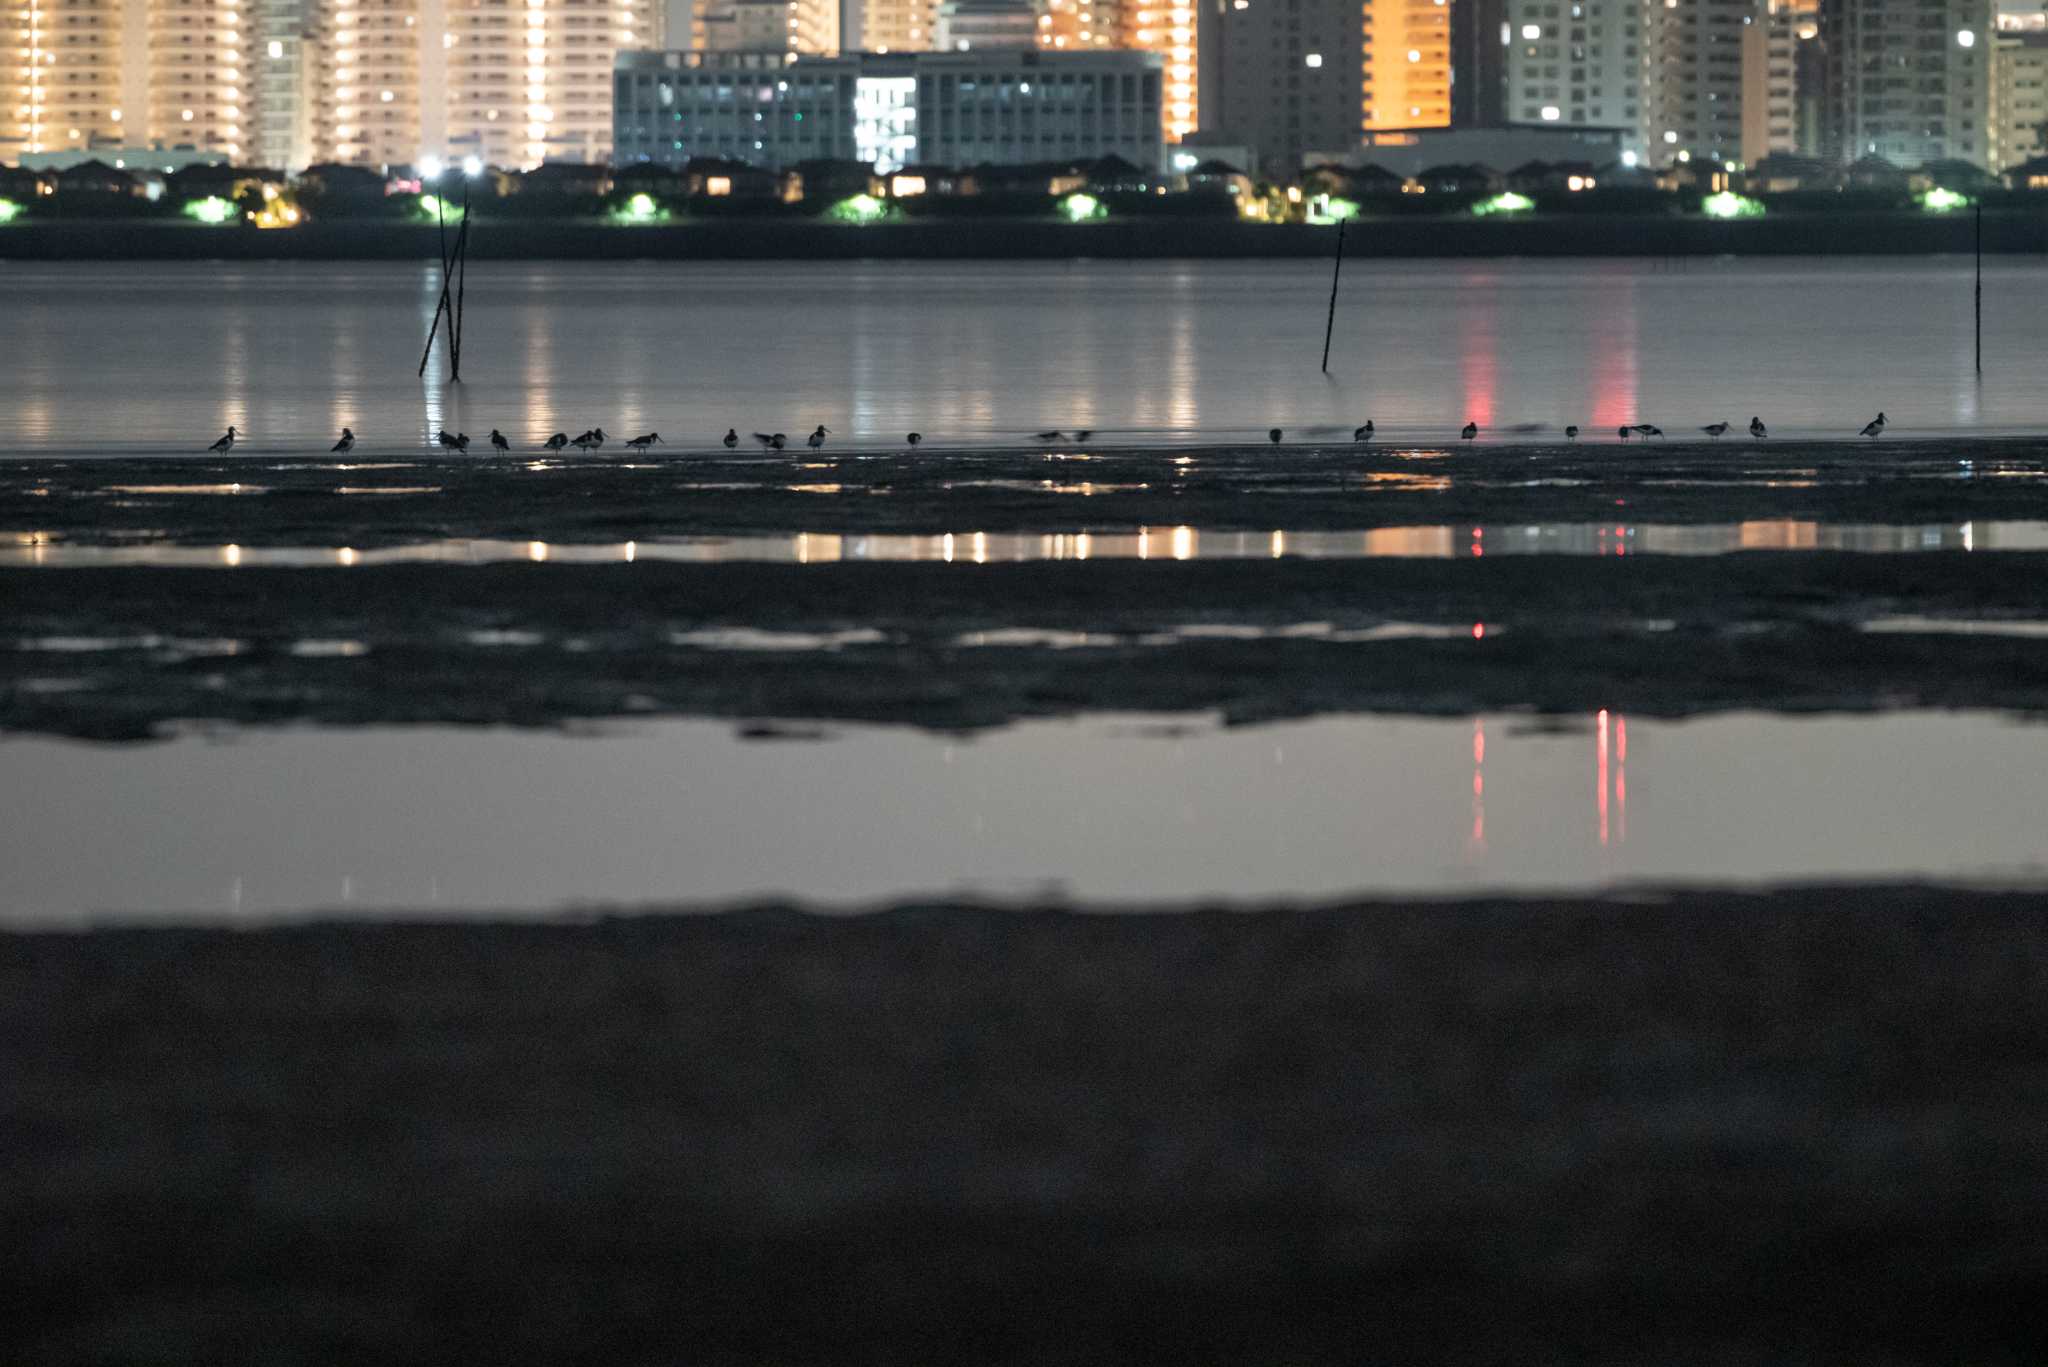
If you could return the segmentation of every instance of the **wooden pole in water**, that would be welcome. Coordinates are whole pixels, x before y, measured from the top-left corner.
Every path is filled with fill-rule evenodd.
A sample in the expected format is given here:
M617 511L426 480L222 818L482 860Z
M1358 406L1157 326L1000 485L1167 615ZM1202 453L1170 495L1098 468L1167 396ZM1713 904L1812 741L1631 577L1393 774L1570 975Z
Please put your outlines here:
M1321 367L1322 373L1327 374L1329 353L1334 325L1334 318L1342 260L1346 218L1338 218L1339 231L1337 240L1331 292L1326 327L1326 334Z
M466 291L466 259L467 239L470 227L470 189L473 179L465 173L462 223L459 231L454 254L458 272L455 307L451 331L454 381L460 382L460 370L464 316L464 299Z
M1975 272L1974 295L1975 358L1975 372L1980 378L1982 373L1982 203L1980 197L1975 207Z
M450 308L450 297L448 285L449 258L445 230L445 221L442 215L443 207L440 197L436 195L435 200L440 240L439 253L442 270L442 286L435 316L432 322L417 374L422 377L431 355L432 346L444 315ZM451 343L452 339L452 323L451 319Z

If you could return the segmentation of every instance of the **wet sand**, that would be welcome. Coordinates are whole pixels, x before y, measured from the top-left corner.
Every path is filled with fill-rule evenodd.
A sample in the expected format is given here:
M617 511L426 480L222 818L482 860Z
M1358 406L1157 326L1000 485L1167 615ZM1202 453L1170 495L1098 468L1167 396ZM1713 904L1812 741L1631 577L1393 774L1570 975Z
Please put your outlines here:
M1394 904L1122 916L926 905L839 919L776 909L546 925L323 925L263 931L129 931L0 937L0 1102L9 1176L0 1186L0 1358L55 1367L92 1363L1236 1362L1991 1363L2038 1360L2048 1273L2039 1231L2048 1215L2048 907L2039 896L1868 887L1588 900Z

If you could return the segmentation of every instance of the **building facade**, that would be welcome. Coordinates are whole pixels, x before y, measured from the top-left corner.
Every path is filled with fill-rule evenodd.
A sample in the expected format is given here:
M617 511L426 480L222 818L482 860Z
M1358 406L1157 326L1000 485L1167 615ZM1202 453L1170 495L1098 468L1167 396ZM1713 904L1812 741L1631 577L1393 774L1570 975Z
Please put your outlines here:
M1823 0L1821 30L1828 47L1831 112L1839 158L1850 161L1874 155L1905 168L1940 159L1961 159L1984 167L1992 160L1991 60L1994 26L1994 0Z
M952 166L1088 160L1114 154L1148 170L1161 165L1164 92L1163 64L1151 53L994 51L789 57L781 53L623 52L613 75L617 164L651 163L679 167L694 158L723 158L777 170L812 158L869 162L885 173L913 163Z
M1452 123L1453 58L1451 4L1444 0L1363 0L1363 58L1360 96L1361 126L1367 130L1446 127Z
M423 148L421 77L422 59L419 0L326 0L317 15L311 45L317 77L304 82L312 93L311 146L302 162L278 161L277 165L329 162L369 165L410 164ZM258 59L262 69L289 64L290 47L281 40ZM443 61L453 60L454 49L447 49Z
M1257 165L1239 169L1276 177L1293 177L1308 153L1354 146L1365 118L1368 51L1360 6L1352 0L1227 0L1210 29L1203 120L1204 133L1252 148Z
M0 0L0 160L15 161L20 155L88 147L94 143L118 141L122 137L121 79L124 0L73 0L61 6L35 0Z
M1623 130L1625 150L1641 153L1648 143L1644 89L1650 49L1644 36L1644 0L1507 0L1503 19L1507 41L1504 108L1509 123L1550 124L1570 128L1607 128Z
M938 50L959 51L996 49L1027 50L1037 47L1037 15L1029 0L944 0L938 7L933 47Z
M1682 0L1678 5L1650 4L1643 11L1644 70L1642 111L1645 138L1655 160L1731 161L1744 159L1745 49L1751 71L1760 78L1766 74L1765 13L1758 0Z
M938 0L862 0L858 45L860 50L881 54L930 50L935 46Z
M2048 31L1999 32L1993 54L1994 163L1991 169L2003 170L2048 153Z

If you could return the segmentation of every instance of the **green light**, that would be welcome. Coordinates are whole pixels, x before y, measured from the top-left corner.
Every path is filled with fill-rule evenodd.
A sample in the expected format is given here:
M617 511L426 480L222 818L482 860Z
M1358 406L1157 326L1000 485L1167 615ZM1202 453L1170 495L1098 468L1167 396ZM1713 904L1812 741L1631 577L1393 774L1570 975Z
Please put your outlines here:
M19 215L21 206L10 200L0 198L0 225L9 222Z
M1924 193L1921 198L1922 208L1931 213L1944 213L1969 206L1972 202L1970 198L1959 193L1937 186Z
M418 198L418 206L423 216L430 220L434 220L444 214L448 217L459 219L465 214L462 206L457 202L445 200L431 193L423 193Z
M183 208L183 213L211 226L229 222L235 215L235 208L230 202L215 195L189 202Z
M613 211L614 217L621 222L640 224L652 223L664 219L667 215L651 195L643 192L631 195L626 203Z
M1521 213L1534 208L1534 200L1514 192L1506 192L1475 204L1472 210L1474 214L1482 216Z
M1312 224L1331 224L1357 216L1361 206L1355 202L1321 193L1310 200L1307 212L1307 221Z
M437 197L431 194L422 194L419 199L419 205L423 213L431 217L439 215L440 203Z
M1076 223L1106 217L1106 209L1096 197L1085 193L1077 192L1068 195L1061 202L1062 212L1069 221Z
M828 216L837 221L856 224L871 224L884 218L888 212L888 207L871 195L860 194L838 202L827 211Z
M1765 212L1765 206L1756 200L1736 195L1726 190L1704 198L1702 205L1703 212L1712 217L1726 219L1761 217Z

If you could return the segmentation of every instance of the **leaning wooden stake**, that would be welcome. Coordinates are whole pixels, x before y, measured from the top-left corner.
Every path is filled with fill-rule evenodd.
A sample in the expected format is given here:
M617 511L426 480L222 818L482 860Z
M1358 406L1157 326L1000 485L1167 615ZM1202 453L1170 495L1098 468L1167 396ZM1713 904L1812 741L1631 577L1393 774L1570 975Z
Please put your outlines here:
M1343 246L1346 220L1339 217L1338 224L1339 229L1326 328L1325 346L1323 350L1322 373L1327 374L1329 354L1334 324L1334 318L1343 253Z
M435 336L439 332L443 317L449 313L451 302L448 280L450 261L441 198L436 194L435 199L440 241L440 259L442 270L442 286L435 316L430 328L417 373L422 377L429 361ZM451 345L453 340L453 325L451 319Z
M1975 372L1981 378L1982 370L1982 204L1981 197L1975 207L1975 272L1974 295L1975 356Z

